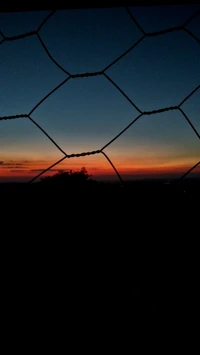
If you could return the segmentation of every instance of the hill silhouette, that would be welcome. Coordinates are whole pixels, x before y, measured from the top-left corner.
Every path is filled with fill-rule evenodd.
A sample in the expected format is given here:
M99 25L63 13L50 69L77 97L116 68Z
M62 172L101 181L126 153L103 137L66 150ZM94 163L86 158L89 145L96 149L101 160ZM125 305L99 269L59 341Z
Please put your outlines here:
M197 249L198 223L198 202L200 195L200 183L198 179L166 184L162 181L126 182L123 187L118 183L112 184L95 181L84 168L78 171L61 171L52 176L46 176L36 183L30 184L0 184L1 204L2 239L12 244L14 258L18 264L18 256L22 252L27 257L27 261L32 258L32 268L35 264L34 257L41 250L41 260L49 269L52 262L56 270L55 283L65 284L66 275L70 274L74 280L88 276L88 290L92 290L95 281L97 290L100 284L105 293L107 289L114 299L117 293L126 298L127 305L139 311L146 310L178 311L180 315L184 306L184 313L194 310L197 274L198 269L195 265L198 259L194 256ZM38 267L38 280L43 284L41 273L42 266ZM49 287L51 286L52 274L49 270ZM68 261L68 270L64 265ZM11 238L7 238L7 232Z

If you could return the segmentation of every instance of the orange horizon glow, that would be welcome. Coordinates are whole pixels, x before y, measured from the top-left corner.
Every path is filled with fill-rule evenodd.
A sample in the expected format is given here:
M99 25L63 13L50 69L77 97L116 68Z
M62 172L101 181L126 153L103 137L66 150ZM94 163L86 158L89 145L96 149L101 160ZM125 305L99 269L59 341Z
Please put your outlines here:
M131 175L136 176L142 176L147 177L151 175L167 175L184 174L195 165L199 162L192 157L191 159L175 159L172 161L167 161L163 162L156 158L154 162L143 161L145 160L143 159L133 162L127 159L112 159L112 161L121 176ZM5 178L11 179L30 178L34 177L47 168L56 162L56 160L49 160L23 159L19 158L14 160L8 160L0 161L0 178L7 179ZM99 159L94 157L75 158L74 161L72 159L66 160L52 168L41 176L56 174L59 170L69 170L78 171L83 167L85 167L89 175L99 177L108 175L111 176L116 176L115 172L107 160L103 157L98 161ZM192 172L193 174L200 173L200 164Z

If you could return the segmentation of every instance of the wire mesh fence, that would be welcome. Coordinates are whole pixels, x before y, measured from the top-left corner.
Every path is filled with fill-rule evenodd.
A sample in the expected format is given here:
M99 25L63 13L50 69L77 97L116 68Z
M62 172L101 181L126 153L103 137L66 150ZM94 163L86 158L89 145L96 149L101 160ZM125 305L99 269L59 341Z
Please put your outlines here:
M77 157L82 157L99 154L103 155L106 160L107 160L118 177L121 184L123 185L123 180L118 170L111 160L109 156L105 153L105 149L115 141L140 119L146 115L156 115L156 114L175 110L180 112L183 118L188 124L195 135L200 141L200 135L197 129L183 109L183 104L200 89L200 84L191 91L182 101L177 103L177 105L168 107L164 107L158 110L146 111L141 110L137 105L125 92L116 82L112 80L108 73L108 69L109 69L137 47L145 38L150 37L162 36L167 33L181 31L185 33L185 36L191 36L200 46L200 39L191 31L186 27L200 12L199 10L185 21L182 25L155 32L146 32L137 21L129 7L125 7L127 15L131 19L139 30L141 34L140 38L135 42L125 51L100 71L72 74L60 64L59 64L51 54L40 34L41 30L57 11L55 10L50 12L46 18L41 23L38 28L34 31L24 33L14 36L5 36L1 30L0 35L2 39L0 43L2 45L7 42L22 40L27 37L36 36L38 40L42 45L43 49L54 64L56 66L66 75L65 79L38 102L34 106L28 113L17 113L16 115L4 116L0 116L0 121L7 120L27 119L39 129L63 155L63 157L47 168L43 170L30 180L29 183L33 182L47 172L66 159ZM71 80L81 78L82 80L93 76L102 76L114 86L137 111L138 115L114 137L103 146L96 150L71 154L67 154L63 148L56 142L40 124L35 121L32 117L33 112L48 98L54 93ZM182 180L196 168L200 165L200 161L197 161L195 165L190 167L178 180Z

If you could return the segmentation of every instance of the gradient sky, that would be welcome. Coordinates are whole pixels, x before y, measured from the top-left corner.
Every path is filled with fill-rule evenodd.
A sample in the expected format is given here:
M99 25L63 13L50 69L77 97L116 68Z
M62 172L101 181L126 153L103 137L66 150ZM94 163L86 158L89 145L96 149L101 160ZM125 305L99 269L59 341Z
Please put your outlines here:
M71 79L49 97L30 115L61 147L67 154L78 153L100 149L138 116L138 112L122 94L103 76ZM147 37L135 48L105 72L125 93L141 111L149 111L177 105L200 84L200 44L185 31L178 31L153 37ZM72 74L101 71L142 37L141 32L128 14L125 8L95 9L57 11L45 24L39 32L42 40L56 61ZM200 140L179 110L174 110L152 115L144 115L121 136L104 150L114 164L123 178L158 176L180 176L200 160ZM36 104L55 87L67 78L67 74L57 67L48 56L38 38L34 35L19 40L5 41L0 45L0 117L29 113ZM13 120L0 121L0 181L22 180L30 178L63 157L63 155L27 117ZM129 8L136 19L146 32L154 32L181 25L200 8L200 5L190 6L159 6ZM50 12L0 13L0 29L5 37L14 36L35 30ZM95 177L106 176L110 178L114 172L105 157L101 154L84 157L67 159L54 168L53 173L59 169L73 169L78 170L83 166ZM200 131L200 88L181 106L199 134ZM200 12L186 27L200 40Z

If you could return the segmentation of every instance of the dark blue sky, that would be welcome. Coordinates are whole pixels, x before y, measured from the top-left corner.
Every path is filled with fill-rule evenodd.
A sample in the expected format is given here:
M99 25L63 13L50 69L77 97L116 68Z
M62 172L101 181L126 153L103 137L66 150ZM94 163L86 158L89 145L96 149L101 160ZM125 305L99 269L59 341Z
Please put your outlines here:
M100 149L136 117L139 113L103 75L95 77L71 79L45 101L30 116L45 129L68 154ZM141 111L149 111L177 105L200 84L200 44L185 31L178 31L154 37L147 37L135 48L106 71L107 75L125 92ZM102 9L57 11L46 23L39 32L42 40L55 60L70 74L101 71L142 37L142 33L130 17L124 8L114 9ZM200 160L200 141L178 110L142 117L128 131L105 150L122 175L155 171L159 173L178 169L182 172ZM6 116L29 113L36 104L55 87L67 78L67 74L58 68L49 58L36 35L18 40L6 41L0 45L0 116ZM1 121L0 126L1 176L30 174L31 167L45 168L54 160L63 156L42 133L25 117L17 120ZM129 9L145 32L154 32L181 25L200 8L200 6L164 6L162 7L138 7ZM6 37L16 36L26 32L35 31L49 12L26 12L28 13L0 14L0 29ZM65 161L65 168L86 166L93 174L110 174L111 170L104 156L96 156ZM200 132L200 89L181 107L188 116L198 132ZM200 14L185 26L200 40ZM16 162L22 169L10 169L10 162Z

